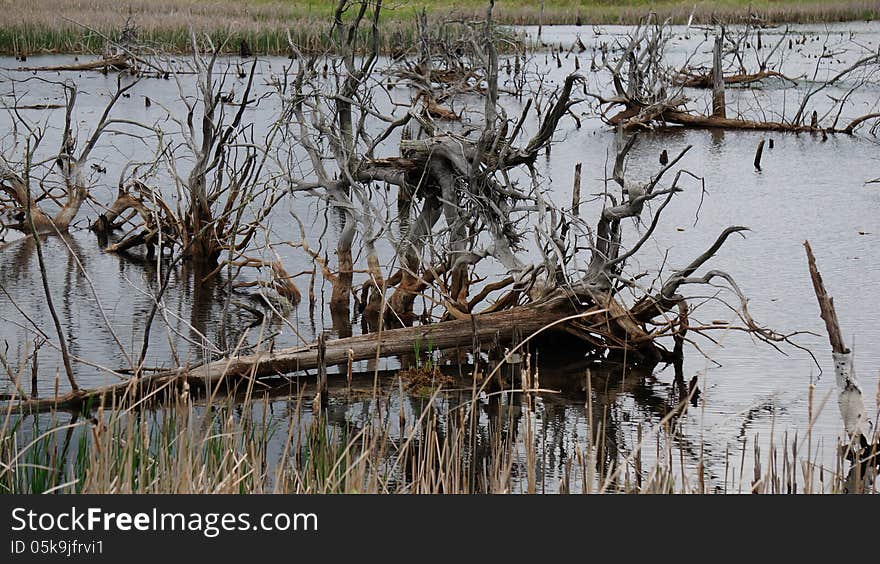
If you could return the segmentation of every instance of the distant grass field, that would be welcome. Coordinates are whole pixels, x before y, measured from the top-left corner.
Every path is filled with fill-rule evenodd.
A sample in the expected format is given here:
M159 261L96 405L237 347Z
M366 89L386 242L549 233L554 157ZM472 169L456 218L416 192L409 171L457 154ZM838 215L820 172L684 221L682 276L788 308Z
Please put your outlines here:
M209 35L218 43L225 43L228 50L237 50L240 41L246 40L254 52L274 54L286 52L286 29L305 48L320 48L334 4L332 0L285 1L275 0L0 0L0 53L17 55L47 52L82 53L99 51L105 43L104 36L117 37L129 16L136 25L139 39L172 51L185 51L188 47L188 27ZM668 1L626 0L617 2L607 1L547 0L542 11L539 0L497 0L494 17L500 22L511 24L593 24L634 23L652 9L661 17L684 23L693 12L695 22L741 21L751 12L770 22L811 22L880 19L880 1L770 0ZM385 48L406 43L415 36L413 14L425 7L433 18L445 20L478 16L484 12L486 3L481 0L436 1L416 0L387 0L384 4L383 44Z

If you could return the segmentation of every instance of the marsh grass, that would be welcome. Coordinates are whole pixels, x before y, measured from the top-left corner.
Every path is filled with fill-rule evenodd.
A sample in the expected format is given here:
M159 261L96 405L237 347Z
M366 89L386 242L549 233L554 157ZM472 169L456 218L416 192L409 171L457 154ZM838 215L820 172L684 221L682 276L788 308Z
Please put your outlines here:
M248 391L244 397L225 396L209 400L194 399L184 390L169 404L148 410L143 403L98 410L86 417L57 412L40 416L5 414L0 445L0 493L589 493L838 493L853 490L853 477L847 475L848 463L839 452L833 468L822 465L821 451L808 435L780 435L744 442L738 452L727 452L723 474L710 476L701 444L696 462L686 462L676 445L680 431L676 422L687 401L653 424L639 424L637 436L625 450L609 449L608 422L592 413L591 402L584 408L586 421L594 421L585 437L580 438L555 477L548 479L548 455L557 439L540 420L536 377L524 375L520 388L486 394L475 382L470 400L453 407L438 408L443 390L436 387L419 412L408 413L392 404L393 391L376 389L367 418L347 417L342 425L325 413L311 413L303 390L283 400ZM342 392L337 399L349 404ZM286 417L272 415L280 409Z
M188 28L207 34L228 52L237 52L241 41L246 41L253 52L260 54L287 54L286 31L290 30L295 41L305 50L320 50L326 46L333 1L284 2L280 0L243 2L227 0L131 0L121 3L111 0L0 0L0 52L7 54L68 53L99 53L105 46L105 37L117 39L129 18L135 26L140 41L171 52L187 52L189 48ZM725 0L697 3L678 0L666 1L628 0L621 2L600 1L548 0L542 13L539 2L519 0L498 0L494 12L496 21L507 24L635 24L652 8L662 19L671 18L677 23L685 23L693 12L695 22L706 23L716 20L731 22L743 21L752 12L770 23L797 22L801 23L874 19L880 16L880 7L875 1L855 0L836 2L817 0ZM479 18L484 13L485 3L479 0L447 1L438 2L410 1L384 3L381 45L384 52L392 52L402 46L413 45L416 34L415 13L425 6L435 22Z

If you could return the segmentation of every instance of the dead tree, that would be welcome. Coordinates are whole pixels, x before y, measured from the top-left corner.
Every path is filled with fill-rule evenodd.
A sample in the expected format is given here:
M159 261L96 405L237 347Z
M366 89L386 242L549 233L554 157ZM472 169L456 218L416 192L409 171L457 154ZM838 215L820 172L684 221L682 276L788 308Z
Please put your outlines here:
M773 131L842 133L851 134L860 124L879 118L880 114L874 112L851 119L845 126L840 125L841 110L851 94L861 86L871 82L880 68L880 52L869 53L828 79L811 85L802 93L797 111L789 119L784 116L777 121L758 120L743 116L730 117L720 110L725 106L723 98L724 85L730 83L745 83L773 76L785 77L776 71L763 69L751 75L744 72L729 81L723 77L722 59L723 43L719 37L715 43L712 71L692 77L686 71L673 68L665 56L666 45L673 35L667 23L658 23L650 17L630 35L627 42L619 44L616 51L605 56L603 67L611 76L614 93L590 92L589 96L598 102L600 116L610 125L623 127L628 130L657 128L671 125L689 127ZM815 95L845 79L853 80L855 84L844 97L836 100L815 122L806 123L806 109ZM691 108L691 101L683 88L702 85L713 86L712 112L705 115ZM734 44L733 55L738 57L739 44Z
M824 322L831 346L836 382L839 389L838 396L838 405L847 438L845 449L846 457L854 462L848 481L853 486L861 491L862 481L875 475L875 468L880 468L880 459L878 455L879 441L871 421L866 412L862 391L854 370L852 350L845 344L832 297L828 295L809 242L805 240L804 245L807 257L809 270L819 307L820 315Z
M402 173L373 158L376 147L410 120L408 112L401 117L388 116L379 111L373 99L373 90L382 86L372 76L379 53L379 17L382 1L350 3L344 0L337 4L330 33L336 55L321 69L319 63L327 59L316 55L304 56L291 39L290 46L295 55L297 68L277 81L284 106L285 139L291 143L285 178L291 190L308 192L326 201L342 218L342 226L336 242L336 270L331 272L325 260L321 266L332 286L331 309L346 316L351 302L354 270L353 247L356 236L360 235L366 257L368 305L378 311L385 285L375 244L383 235L379 223L383 213L371 199L372 183L387 183L406 189L405 179ZM384 130L374 137L367 131L367 122L373 120L384 124ZM309 167L309 177L292 173L294 168ZM361 43L361 25L369 25L366 39ZM332 155L333 167L325 163L327 154ZM303 164L300 151L306 153Z
M443 105L466 93L485 94L485 65L482 57L483 29L467 21L457 20L438 22L433 26L429 25L427 15L424 9L417 18L418 41L411 52L403 53L398 62L385 72L418 92L422 103L422 117L426 120L460 121L461 117L450 108ZM489 33L498 33L493 27Z
M30 233L32 227L25 220L29 208L34 228L38 233L53 234L66 232L78 214L82 205L89 196L89 160L98 141L114 125L143 126L130 120L111 117L113 107L122 95L134 86L134 82L123 86L121 80L87 138L81 140L76 123L76 86L70 82L56 83L45 81L63 88L65 99L64 124L59 148L47 155L42 152L42 143L49 127L48 122L42 124L30 123L18 111L14 112L16 127L13 133L12 153L0 155L0 189L7 198L0 199L3 227ZM43 79L31 78L22 82Z
M163 248L179 249L184 260L205 266L209 275L227 263L255 265L245 254L262 224L284 193L277 188L280 181L267 164L270 158L268 149L279 130L279 124L269 124L264 138L254 138L254 126L243 120L246 110L259 103L253 92L256 62L254 58L241 95L225 90L232 69L218 62L219 49L205 37L206 54L193 33L191 37L195 75L173 73L187 114L182 119L168 109L168 117L178 126L182 144L160 135L154 161L131 167L131 174L127 176L128 166L120 179L117 198L98 219L99 229L112 231L124 225L119 220L126 212L135 211L137 219L124 236L106 247L107 252L121 252L143 245L150 255L160 241ZM157 167L164 164L174 183L176 198L151 186ZM194 100L184 95L184 85L191 79L197 80L197 95ZM181 169L183 163L192 163L186 175Z

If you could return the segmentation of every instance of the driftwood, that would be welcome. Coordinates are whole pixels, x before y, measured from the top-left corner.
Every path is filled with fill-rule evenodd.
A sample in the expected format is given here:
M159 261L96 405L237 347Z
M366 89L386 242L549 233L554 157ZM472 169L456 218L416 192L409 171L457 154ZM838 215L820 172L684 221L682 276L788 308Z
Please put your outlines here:
M131 58L126 54L119 54L114 56L103 58L97 60L68 65L29 67L19 67L15 70L21 71L40 72L80 71L97 70L128 70L131 66Z
M769 121L757 121L735 118L725 118L713 116L705 116L677 110L670 110L659 113L656 119L662 122L694 128L709 128L735 130L771 131L799 133L838 133L851 134L857 125L869 119L880 116L880 114L873 114L857 118L842 128ZM632 121L627 127L633 128L644 126Z

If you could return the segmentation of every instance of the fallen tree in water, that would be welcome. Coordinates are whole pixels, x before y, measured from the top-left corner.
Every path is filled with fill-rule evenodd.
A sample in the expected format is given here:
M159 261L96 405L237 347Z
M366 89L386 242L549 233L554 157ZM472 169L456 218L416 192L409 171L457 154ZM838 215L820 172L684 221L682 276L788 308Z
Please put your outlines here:
M369 19L365 3L353 22L342 22L345 2L340 3L334 28L345 56L336 62L338 78L328 87L315 57L297 56L298 68L280 90L287 118L280 121L279 138L288 140L292 151L303 150L314 179L285 172L290 194L317 197L342 213L343 227L337 246L337 268L304 242L300 245L334 287L331 307L346 312L354 299L373 320L374 332L299 347L242 354L235 350L214 362L149 373L135 365L132 381L47 399L20 398L14 409L37 410L106 404L124 396L141 398L186 384L209 390L266 377L324 369L329 365L407 354L419 342L441 349L481 350L481 343L507 341L544 331L563 332L578 339L586 350L620 351L633 363L681 362L681 341L714 329L740 329L772 344L789 338L757 325L748 312L747 300L730 274L720 270L699 272L733 234L742 234L747 228L734 225L723 230L707 250L667 277L657 288L640 286L639 275L627 274L627 265L652 238L664 209L689 180L702 180L680 167L690 148L686 147L648 178L636 180L626 174L626 161L639 136L618 131L613 169L599 197L598 218L588 221L579 201L568 207L555 204L535 171L535 161L552 143L555 131L579 100L575 93L585 77L573 73L551 97L533 134L523 137L531 102L518 117L508 117L498 98L498 61L493 43L491 5L484 22L468 29L471 61L481 65L483 109L480 119L442 129L429 113L418 110L423 90L415 87L411 104L402 116L384 116L375 106L374 58L354 59L358 25L368 19L375 34L379 6ZM741 324L700 324L689 314L684 288L721 283L733 296ZM198 157L185 185L193 195L204 189L206 164L235 149L221 142L236 135L242 110L226 130L209 122L202 145L190 140ZM380 185L397 187L398 215L393 217L373 201ZM377 157L379 142L413 121L417 124L397 142L397 155ZM387 237L395 250L394 272L385 272L374 246L379 237ZM359 292L353 282L356 272L351 245L358 240L363 242L366 278ZM501 265L499 279L479 279L475 266L485 260ZM162 233L156 213L143 212L144 224ZM364 124L370 117L388 124L379 136ZM528 260L524 245L533 237L538 260ZM126 206L113 205L104 219L111 224ZM233 253L227 266L256 264ZM670 352L660 339L676 335L679 346ZM326 155L332 155L340 172L334 175L325 167ZM207 240L213 245L229 245L230 238L216 235ZM416 298L429 299L425 311L415 312ZM426 316L429 323L401 327ZM629 222L643 228L627 235ZM434 59L421 50L417 55L422 61ZM205 83L204 99L211 97L210 83ZM232 170L215 182L236 177ZM217 183L216 194L231 191Z
M66 65L43 66L31 67L20 67L16 69L17 71L28 72L70 72L94 70L105 71L112 70L119 71L126 70L132 67L131 58L126 54L118 54L110 56L102 57L92 61L78 62Z
M157 371L145 370L143 351L130 381L46 399L19 397L10 408L22 411L109 405L123 397L145 399L187 386L213 391L283 374L324 371L327 366L405 354L422 342L439 349L462 349L477 354L487 342L501 343L542 332L563 332L580 341L583 350L626 355L629 363L681 362L682 342L714 330L742 330L774 345L789 338L758 325L748 312L747 299L730 274L716 268L699 273L729 238L747 230L739 225L725 228L705 251L668 275L658 268L659 285L641 286L642 274L629 273L627 267L652 238L666 206L691 183L702 187L702 179L680 167L691 147L685 147L647 178L635 179L626 173L627 158L640 137L618 130L611 173L598 196L597 217L591 221L580 199L569 206L555 204L534 167L539 155L550 148L556 131L580 100L576 94L585 77L572 73L548 99L531 135L526 134L532 101L527 102L519 116L509 116L499 100L498 63L490 7L483 22L468 25L469 66L479 66L482 111L477 119L441 124L421 106L424 90L415 87L409 103L397 114L385 115L376 108L375 95L388 95L381 83L371 79L378 51L361 59L354 58L360 23L368 21L375 42L380 5L361 3L354 19L344 20L348 3L341 1L332 27L341 55L326 72L315 57L296 56L283 77L276 77L283 115L276 123L274 164L288 164L276 178L288 187L266 198L271 205L279 194L314 198L339 214L342 222L334 266L325 252L311 248L299 218L302 243L290 245L301 249L333 287L330 306L346 318L353 301L371 323L372 333L279 350L261 348L244 355L237 347L204 364ZM194 254L218 264L213 273L250 266L271 268L294 296L299 294L279 260L266 262L246 255L247 244L270 206L257 208L255 219L239 215L261 184L253 179L268 153L239 135L248 130L243 121L250 96L246 90L232 118L225 121L209 63L201 68L199 103L206 105L200 138L188 137L196 107L190 102L188 120L179 122L195 163L189 175L174 177L181 187L183 216L142 183L120 184L120 196L103 217L107 226L114 226L124 211L139 213L144 230L174 240L179 258ZM693 317L685 289L709 285L726 290L735 300L728 306L739 314L738 322L701 324ZM383 265L375 246L384 237L394 250L391 263ZM497 278L480 277L476 267L494 261ZM667 350L662 338L676 336L676 348ZM422 51L416 55L423 61L435 58ZM383 145L399 129L399 140ZM396 214L386 198L397 198Z
M788 77L777 71L761 71L754 73L727 74L723 76L724 85L746 85L756 83L771 78L781 79L796 84L796 80L792 78ZM678 76L674 78L674 84L690 88L712 88L713 84L713 73L709 72L705 73L696 73L684 70Z
M35 412L59 409L77 410L87 406L111 405L124 398L132 402L152 396L160 397L166 391L179 392L183 387L215 393L220 388L233 387L249 380L301 372L315 371L321 367L412 353L414 343L430 343L439 349L453 348L483 340L509 340L516 334L530 334L571 315L574 310L566 296L559 295L533 307L512 309L465 319L427 325L394 329L287 349L229 357L190 368L186 367L155 373L93 390L79 390L57 397L41 399L25 399L14 404L15 411ZM606 310L595 310L580 317L587 319L603 315Z

